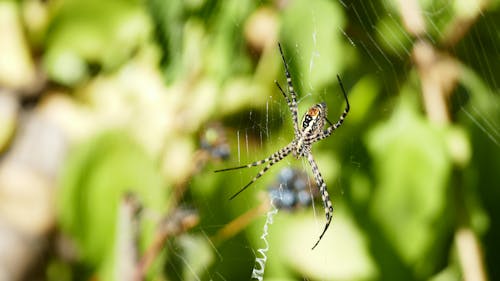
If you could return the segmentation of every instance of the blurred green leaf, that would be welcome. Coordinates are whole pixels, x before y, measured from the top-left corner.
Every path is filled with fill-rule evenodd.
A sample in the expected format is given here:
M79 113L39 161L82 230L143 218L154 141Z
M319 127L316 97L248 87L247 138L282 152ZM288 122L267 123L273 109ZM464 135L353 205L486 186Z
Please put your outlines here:
M408 34L401 26L399 22L395 20L389 13L387 16L381 19L377 22L377 26L376 30L377 40L388 54L396 55L402 58L410 55L412 40Z
M115 132L104 134L77 148L70 156L61 183L58 208L62 228L76 240L80 252L85 262L92 266L98 266L108 262L113 259L114 233L116 223L117 207L120 201L126 193L131 192L137 196L145 208L159 213L166 208L167 195L163 185L162 178L156 165L139 145L133 142L125 133ZM150 221L145 221L142 235L143 246L151 237L154 223Z
M359 79L355 85L349 90L348 97L351 104L356 105L351 110L349 114L349 122L356 123L366 120L369 113L372 109L375 101L380 91L381 86L380 84L373 75L365 75Z
M46 46L47 50L44 56L44 64L51 79L66 85L72 85L85 79L90 73L90 65L107 70L115 68L129 59L135 49L150 36L151 26L144 8L135 1L100 1L92 0L90 1L63 1L54 16L47 34Z
M316 280L372 280L376 278L377 272L374 261L369 253L367 240L362 232L352 221L351 215L344 204L337 202L332 225L315 250L310 249L321 232L324 221L324 216L316 216L310 211L291 214L281 212L275 217L276 223L269 227L270 238L269 271L273 272L278 268L282 267L284 262L295 274ZM317 211L324 211L319 207ZM263 241L257 244L262 245Z
M372 214L403 260L421 274L430 273L439 258L433 248L435 244L443 234L443 228L447 225L442 221L447 202L447 186L451 170L451 159L447 151L443 133L437 128L433 126L416 112L413 99L408 96L415 96L411 91L401 97L400 102L388 122L377 126L368 133L366 141L370 153L373 157L377 183L371 207Z
M345 25L345 18L341 10L341 6L338 2L321 0L307 1L292 1L285 11L283 16L282 35L284 39L286 54L285 54L289 64L297 67L296 81L302 81L297 87L304 89L320 89L335 81L335 76L340 70L345 63L343 54L344 50L341 38L342 34L340 31ZM304 18L310 18L311 20L305 21L297 20Z

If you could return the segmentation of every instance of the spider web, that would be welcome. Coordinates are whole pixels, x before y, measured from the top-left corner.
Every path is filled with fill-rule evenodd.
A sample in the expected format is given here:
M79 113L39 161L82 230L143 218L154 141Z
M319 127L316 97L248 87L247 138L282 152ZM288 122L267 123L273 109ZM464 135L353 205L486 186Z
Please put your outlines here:
M405 80L412 75L412 36L402 25L396 1L337 1L338 5L349 20L349 24L333 26L327 31L336 33L341 37L343 50L356 54L364 63L346 62L337 70L343 79L348 94L359 79L351 74L370 75L379 81L381 100L388 99L398 94ZM491 15L480 13L468 33L457 43L449 47L449 51L471 74L468 83L478 84L483 93L472 93L473 89L461 82L455 95L450 101L451 108L464 123L468 121L496 147L500 146L500 105L498 101L499 82L496 77L500 48L494 41L500 37L500 32ZM312 6L301 20L301 24L310 24L312 28L306 37L293 38L293 34L287 36L285 56L292 67L292 78L298 94L299 118L311 104L325 100L329 107L329 119L333 121L340 115L343 104L343 100L337 85L324 86L313 82L309 79L322 64L328 64L324 58L329 57L316 47L318 42L325 34L322 20L318 18L321 13ZM276 88L272 95L268 96L264 106L249 109L246 115L239 116L231 138L236 141L233 166L242 165L265 158L279 149L293 139L293 129L289 109ZM359 147L359 142L354 135L343 136L345 128L351 126L349 115L344 126L318 146L337 162L340 158L333 149L324 149L328 146L346 148L349 161L341 164L352 170L359 170L368 165L368 160ZM456 9L455 1L428 2L420 7L427 26L420 38L438 47L446 25L443 21L450 9ZM274 166L250 188L264 192L283 167L296 167L310 174L310 167L305 159L298 161L289 156ZM339 171L343 169L333 165L335 172L324 171L322 163L325 157L320 157L318 163L334 201L342 201L343 187ZM255 201L246 198L256 191L246 191L230 203L239 205L238 210L255 208ZM240 185L234 189L244 185L259 171L260 167L236 171L227 177L240 177ZM231 259L240 266L244 264L253 265L255 260L241 260L236 256L225 257L213 246L218 262L224 263ZM313 212L316 225L314 231L319 234L325 222L321 206L316 208L313 202ZM206 269L205 274L212 280L227 280L232 279L221 272ZM395 104L378 102L376 111L384 113L392 110ZM313 52L303 53L303 39L312 43ZM267 217L263 215L253 223L253 227L261 229ZM278 226L266 223L264 233L271 235ZM259 260L253 245L240 245L242 249L255 254L255 259ZM274 259L272 238L266 248L270 260ZM292 245L308 249L317 237L312 235L308 244ZM483 100L473 105L467 102L477 94ZM352 96L351 110L356 111L358 97ZM320 259L322 266L329 267L332 260ZM335 214L333 222L326 237L335 229ZM281 213L274 218L277 223L285 216ZM279 82L284 83L284 73L280 71ZM309 185L311 193L318 187ZM212 225L213 228L220 228L224 225ZM196 274L193 280L202 280ZM486 28L475 28L478 24ZM365 70L351 70L357 67ZM276 48L276 58L280 54ZM325 255L318 250L317 255ZM485 30L488 34L479 34ZM317 148L313 147L313 156Z

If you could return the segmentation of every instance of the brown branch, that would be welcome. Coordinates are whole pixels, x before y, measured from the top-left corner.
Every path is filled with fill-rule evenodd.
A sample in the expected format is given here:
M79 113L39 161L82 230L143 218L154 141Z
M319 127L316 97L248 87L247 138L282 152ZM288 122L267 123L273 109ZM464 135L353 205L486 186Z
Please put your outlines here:
M176 209L171 215L162 221L157 229L153 241L141 258L138 264L134 280L143 280L148 270L163 248L169 237L178 235L185 232L199 223L199 217L193 210Z
M457 83L459 75L459 65L456 60L449 56L438 52L427 40L420 40L414 44L412 56L418 71L421 80L423 100L424 105L428 118L433 122L439 124L448 124L450 121L450 116L448 108L447 101Z
M475 1L466 1L464 5L466 4L471 7L465 12L457 12L455 17L448 25L445 30L441 39L441 44L449 48L454 46L467 34L470 29L475 23L486 7L492 1L486 0L479 0Z
M262 215L270 209L270 204L269 200L262 200L262 203L256 207L248 211L242 215L235 219L229 223L223 228L218 231L211 239L215 245L234 236L249 225L251 221L252 221L257 217Z

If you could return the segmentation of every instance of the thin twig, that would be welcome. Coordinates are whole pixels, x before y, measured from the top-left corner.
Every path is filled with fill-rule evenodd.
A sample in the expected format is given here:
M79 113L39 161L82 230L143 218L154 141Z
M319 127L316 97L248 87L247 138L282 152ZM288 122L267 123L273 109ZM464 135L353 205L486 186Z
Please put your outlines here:
M269 200L262 200L262 203L256 207L248 211L232 221L226 225L215 234L211 239L215 245L230 238L234 236L249 225L255 218L260 216L266 213L270 209L270 205Z
M176 209L172 214L161 222L157 230L153 241L149 247L145 252L138 263L135 280L143 280L146 273L163 248L169 237L178 235L188 230L198 224L199 218L197 214L192 210Z

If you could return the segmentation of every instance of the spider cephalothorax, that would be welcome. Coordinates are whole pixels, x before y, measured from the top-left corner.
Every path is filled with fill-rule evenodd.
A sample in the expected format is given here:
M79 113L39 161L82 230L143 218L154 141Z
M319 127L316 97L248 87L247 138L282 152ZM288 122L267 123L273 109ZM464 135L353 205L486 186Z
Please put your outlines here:
M339 127L341 126L350 109L348 99L339 76L337 78L346 102L346 106L342 114L337 122L333 125L327 118L327 108L326 103L322 102L313 106L305 113L301 123L298 122L298 109L296 95L292 83L292 81L284 55L280 44L278 44L285 70L289 94L288 96L278 83L279 82L275 82L280 91L283 95L291 112L294 129L294 139L290 143L267 158L242 166L218 170L214 172L219 172L257 166L266 163L268 163L251 181L229 199L232 199L242 192L259 178L273 165L280 161L291 153L297 158L306 157L311 166L312 172L321 194L327 222L318 240L312 248L313 249L318 245L329 226L333 215L333 207L324 181L311 152L311 148L312 144L329 136ZM325 122L330 125L324 130Z

